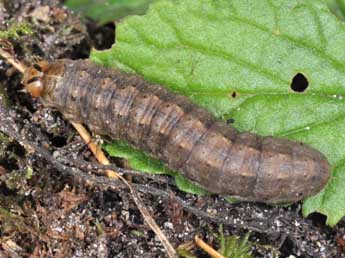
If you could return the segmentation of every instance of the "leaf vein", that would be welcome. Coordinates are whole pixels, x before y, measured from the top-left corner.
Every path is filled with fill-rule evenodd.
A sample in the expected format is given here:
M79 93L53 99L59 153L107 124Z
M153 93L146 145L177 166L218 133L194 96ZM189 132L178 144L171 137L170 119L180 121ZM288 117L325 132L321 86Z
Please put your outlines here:
M316 128L325 125L329 125L329 124L337 122L339 120L344 118L345 116L345 114L340 114L342 115L335 116L335 117L328 120L324 120L320 122L310 123L307 124L302 127L297 127L293 129L286 131L279 132L274 135L279 136L289 136L307 130L306 127L309 127L308 131L311 128L315 129Z
M183 45L190 48L192 50L198 51L199 53L215 57L219 57L226 60L236 64L245 68L249 68L255 72L264 76L275 82L285 84L289 82L278 75L278 74L270 72L268 69L264 69L263 67L252 62L248 61L233 54L224 51L218 50L205 49L205 47L199 45L185 40L178 29L170 21L166 19L158 12L158 15L162 22L163 22L169 26L173 29L177 38L181 43ZM155 45L159 48L160 46Z
M289 42L292 43L297 46L305 49L316 54L324 59L332 65L336 70L344 73L345 72L344 65L333 57L329 55L322 49L316 46L314 46L303 41L295 38L286 34L280 34L279 37L284 40ZM229 18L233 21L255 27L263 32L267 33L272 34L272 31L268 28L248 19L236 16L229 16Z
M315 22L318 33L318 35L323 52L325 51L327 44L328 43L326 38L324 34L324 30L322 28L322 24L317 13L314 8L311 7L313 6L308 5L308 9L309 9L313 18Z

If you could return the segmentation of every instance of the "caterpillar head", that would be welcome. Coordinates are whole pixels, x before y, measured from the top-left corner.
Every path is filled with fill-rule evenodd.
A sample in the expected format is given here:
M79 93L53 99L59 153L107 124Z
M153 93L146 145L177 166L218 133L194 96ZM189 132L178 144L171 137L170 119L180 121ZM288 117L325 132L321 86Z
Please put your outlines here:
M26 70L24 74L22 82L24 86L26 91L30 93L32 97L36 98L41 96L43 92L44 88L43 78L45 74L49 67L49 63L46 61L41 61L39 62L34 64L28 68Z

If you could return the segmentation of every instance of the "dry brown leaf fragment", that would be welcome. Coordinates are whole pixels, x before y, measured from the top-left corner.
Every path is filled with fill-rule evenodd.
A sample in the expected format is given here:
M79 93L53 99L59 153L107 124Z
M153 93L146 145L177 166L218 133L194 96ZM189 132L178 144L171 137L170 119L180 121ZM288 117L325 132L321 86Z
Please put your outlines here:
M31 12L27 15L33 18L44 22L47 23L50 21L50 7L48 6L41 6L36 8Z

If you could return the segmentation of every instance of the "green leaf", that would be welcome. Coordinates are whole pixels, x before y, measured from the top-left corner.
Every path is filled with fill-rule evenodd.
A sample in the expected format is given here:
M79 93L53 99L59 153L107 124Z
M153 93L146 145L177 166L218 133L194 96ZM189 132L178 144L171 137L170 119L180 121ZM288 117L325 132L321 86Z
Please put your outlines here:
M151 158L146 154L142 151L136 150L131 147L126 143L121 141L115 141L111 144L107 144L103 146L106 151L113 157L119 157L127 159L131 167L136 170L153 174L165 174L173 176L175 178L175 182L178 188L183 191L195 194L201 195L205 195L208 193L198 186L183 177L180 173L172 171L164 166L160 161Z
M235 127L241 130L254 132L263 135L274 135L302 141L315 147L325 154L331 163L333 170L332 178L325 190L304 202L303 209L305 216L316 211L326 214L328 224L333 225L345 215L345 101L343 97L345 93L345 25L329 11L325 3L320 0L235 0L231 1L193 0L181 0L172 2L166 1L156 3L144 17L137 16L126 18L117 28L117 43L109 50L100 52L94 51L91 55L91 59L103 65L119 68L142 75L148 80L166 85L172 90L188 96L195 102L211 110L216 116L224 119L233 118ZM299 73L308 80L308 88L303 92L295 92L290 88L293 78Z
M325 1L332 13L333 13L340 19L344 21L345 19L345 0L325 0Z
M99 23L104 24L108 22L111 22L124 17L128 15L137 14L144 14L148 7L150 3L156 2L158 0L94 0L67 0L65 3L66 6L73 10L81 13L85 16L93 19Z

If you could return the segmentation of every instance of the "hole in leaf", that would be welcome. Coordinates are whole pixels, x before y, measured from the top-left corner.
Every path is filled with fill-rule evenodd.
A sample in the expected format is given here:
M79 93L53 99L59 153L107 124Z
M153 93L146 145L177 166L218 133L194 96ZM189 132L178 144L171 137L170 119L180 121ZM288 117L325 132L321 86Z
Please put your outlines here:
M304 92L307 88L309 84L309 83L306 77L301 73L297 73L294 77L292 81L291 86L290 86L293 91L298 92Z
M236 98L237 94L234 90L231 95L232 98Z

